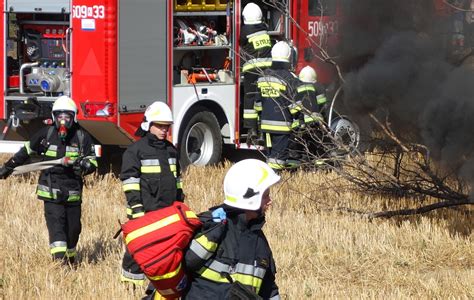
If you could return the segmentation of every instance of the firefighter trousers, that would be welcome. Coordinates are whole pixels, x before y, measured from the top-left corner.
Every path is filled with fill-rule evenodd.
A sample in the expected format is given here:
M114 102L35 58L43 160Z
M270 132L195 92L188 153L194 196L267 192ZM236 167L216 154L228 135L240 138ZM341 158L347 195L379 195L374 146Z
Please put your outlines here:
M76 246L78 242L82 227L81 222L81 205L73 205L44 201L44 213L49 236L50 248L50 252L54 259L60 259L67 258L72 261L73 261L76 255Z
M325 141L323 133L319 129L318 125L314 124L306 124L305 128L300 128L294 131L293 132L290 138L289 147L289 155L290 159L304 160L318 158L322 156L324 152L323 142Z
M273 169L277 171L284 169L286 166L286 162L289 156L289 149L290 133L277 134L275 133L266 133L267 160L267 164Z
M128 249L125 249L125 252L122 261L122 268L121 281L124 282L130 282L136 285L142 285L144 284L145 276L143 272L141 270L139 266L128 251Z
M253 129L257 130L258 118L258 113L255 109L255 100L257 91L257 87L256 83L259 76L256 70L250 70L244 73L244 95L243 110L244 108L243 117L243 127L247 129Z

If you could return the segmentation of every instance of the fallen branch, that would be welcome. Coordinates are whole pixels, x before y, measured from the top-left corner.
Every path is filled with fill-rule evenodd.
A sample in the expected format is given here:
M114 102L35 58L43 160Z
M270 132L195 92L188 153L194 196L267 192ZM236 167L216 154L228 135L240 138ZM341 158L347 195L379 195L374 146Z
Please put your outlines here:
M405 209L388 211L384 211L375 213L370 213L366 215L371 219L376 218L389 218L395 216L403 216L419 214L423 214L437 209L450 207L464 205L474 205L474 200L470 199L471 198L467 198L462 200L452 200L434 203L429 205L423 206L413 209Z

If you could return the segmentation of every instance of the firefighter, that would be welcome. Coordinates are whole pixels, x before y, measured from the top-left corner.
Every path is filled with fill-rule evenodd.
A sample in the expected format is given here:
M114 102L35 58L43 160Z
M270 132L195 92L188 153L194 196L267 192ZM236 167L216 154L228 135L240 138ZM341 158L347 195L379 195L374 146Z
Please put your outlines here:
M314 69L310 66L305 66L300 72L298 76L300 82L297 88L295 101L296 103L296 109L299 113L298 116L299 126L303 126L306 124L310 124L321 121L322 116L321 112L327 101L324 91L324 87L317 85L317 75Z
M83 182L83 176L93 173L98 168L92 139L90 135L77 124L77 107L73 100L66 96L61 96L54 103L52 109L53 124L40 130L10 159L0 169L0 179L4 179L12 173L14 168L27 162L32 155L40 156L45 161L65 157L65 163L42 171L40 175L36 192L38 199L44 200L44 214L49 235L50 251L53 259L73 263L77 254L76 248L81 230L81 209Z
M174 145L165 139L173 122L172 112L164 102L156 101L147 108L144 115L144 120L137 132L142 138L127 148L122 157L122 165L120 177L127 202L127 218L134 219L143 216L146 212L153 211L170 205L176 200L183 201L184 197L180 175L178 152ZM145 276L130 254L126 251L123 258L121 280L125 282L130 282L136 285L144 285Z
M247 159L234 164L227 172L224 179L224 201L222 205L213 208L202 214L203 227L191 242L189 249L185 255L186 268L193 275L188 289L182 299L262 299L279 299L279 292L275 280L276 268L270 247L262 230L265 220L265 213L271 204L270 187L278 182L280 178L266 163L255 159ZM248 297L244 298L238 296L243 294Z
M322 138L319 129L324 120L321 111L322 107L326 104L327 100L322 86L317 85L317 75L314 69L310 66L305 66L300 72L298 76L300 81L296 91L295 103L290 106L290 112L292 113L294 120L292 127L295 134L290 142L290 158L287 164L291 167L298 167L304 155L317 155L320 144ZM310 153L303 153L307 151Z
M242 12L244 25L241 28L240 40L242 59L244 63L242 68L244 89L243 122L243 127L247 129L247 144L264 144L263 135L258 133L258 125L259 113L261 110L261 103L255 101L255 96L257 92L256 82L259 76L261 76L263 70L271 66L271 42L267 26L262 20L262 12L259 6L250 1L244 8Z
M274 170L279 171L285 168L288 157L288 149L293 119L289 108L293 101L298 79L290 70L291 47L284 41L280 41L273 46L271 51L272 59L272 67L264 71L264 76L260 77L257 82L259 92L256 98L262 102L261 125L261 130L265 133L267 153L267 162Z

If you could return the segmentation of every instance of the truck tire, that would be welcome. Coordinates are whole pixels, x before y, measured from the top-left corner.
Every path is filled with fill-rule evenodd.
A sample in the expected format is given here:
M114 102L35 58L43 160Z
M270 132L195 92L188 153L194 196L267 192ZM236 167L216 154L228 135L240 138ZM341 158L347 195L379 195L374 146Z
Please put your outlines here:
M222 139L219 122L214 114L206 110L200 110L198 109L196 113L191 114L181 135L179 141L180 160L181 166L184 168L191 164L202 166L216 164L221 160L222 150Z
M348 148L350 152L356 151L360 145L360 131L358 125L345 116L339 115L332 119L330 130L333 134L333 138L340 143ZM339 155L346 155L346 149L339 149L335 151Z

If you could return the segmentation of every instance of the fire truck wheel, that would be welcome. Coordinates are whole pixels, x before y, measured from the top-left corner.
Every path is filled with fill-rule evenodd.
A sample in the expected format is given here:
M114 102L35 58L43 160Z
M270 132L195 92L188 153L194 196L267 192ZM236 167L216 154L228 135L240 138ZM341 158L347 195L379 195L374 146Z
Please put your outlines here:
M208 111L197 110L200 111L191 115L180 137L179 148L181 161L181 165L183 168L191 164L203 166L206 165L216 164L220 161L222 152L222 140L219 123L215 115Z
M333 150L335 156L345 155L348 150L352 152L357 150L359 145L360 139L360 131L358 125L346 117L341 115L336 117L335 117L331 123L330 129L333 134L334 139L336 148ZM340 144L341 148L338 147Z

